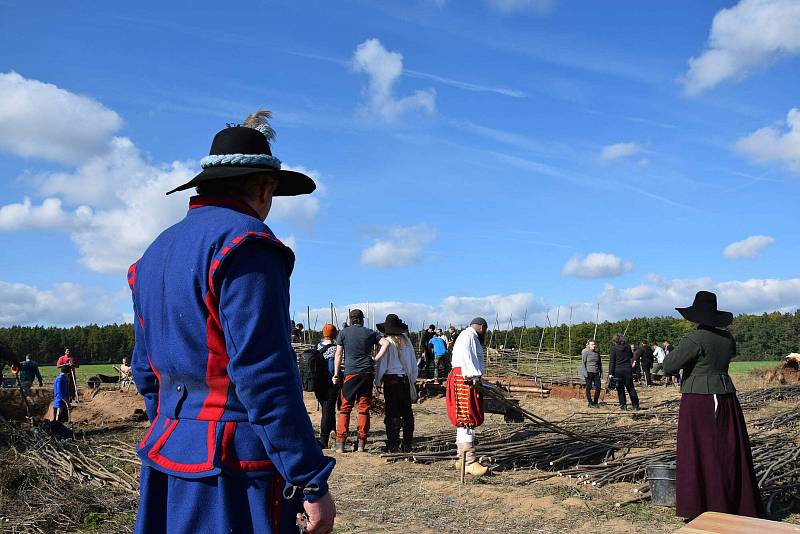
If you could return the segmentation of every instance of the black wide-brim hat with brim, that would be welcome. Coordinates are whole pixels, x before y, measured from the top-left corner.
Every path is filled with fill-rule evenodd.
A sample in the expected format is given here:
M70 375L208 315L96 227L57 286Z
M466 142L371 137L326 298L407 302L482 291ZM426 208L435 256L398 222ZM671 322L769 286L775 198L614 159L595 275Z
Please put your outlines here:
M402 322L396 314L387 314L385 322L376 324L376 328L382 333L389 335L401 335L408 331L408 325Z
M273 196L293 196L312 193L316 188L316 184L310 177L300 172L281 169L281 161L272 155L268 139L262 132L254 128L239 126L232 126L219 131L214 138L209 155L201 160L202 171L191 180L171 190L167 194L192 188L208 181L231 178L242 178L259 174L273 176L279 181Z
M717 297L714 293L706 291L700 291L696 293L692 306L681 308L675 308L685 319L698 324L716 327L724 327L730 325L733 320L733 313L726 311L717 310Z

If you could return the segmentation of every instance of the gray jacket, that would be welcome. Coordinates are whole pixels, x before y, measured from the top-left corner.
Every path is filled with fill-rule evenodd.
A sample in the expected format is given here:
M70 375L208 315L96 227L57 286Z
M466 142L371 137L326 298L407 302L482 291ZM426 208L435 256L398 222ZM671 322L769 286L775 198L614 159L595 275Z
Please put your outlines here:
M586 369L587 373L598 373L602 374L602 364L599 352L584 348L581 354L583 367Z

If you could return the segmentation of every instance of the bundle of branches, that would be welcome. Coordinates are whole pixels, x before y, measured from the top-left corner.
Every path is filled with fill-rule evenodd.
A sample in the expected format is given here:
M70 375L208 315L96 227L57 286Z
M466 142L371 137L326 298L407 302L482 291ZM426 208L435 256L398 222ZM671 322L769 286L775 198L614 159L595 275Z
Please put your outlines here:
M795 384L791 385L776 386L744 393L739 395L739 400L744 410L757 409L763 407L767 402L782 401L800 401L800 384Z
M484 394L523 414L527 422L522 424L483 429L480 434L479 451L483 459L493 471L531 469L557 470L573 466L606 462L617 454L635 447L650 446L662 441L670 430L655 422L635 425L618 432L609 432L607 421L597 417L576 416L557 424L546 420L524 409L510 403L496 388L484 388ZM426 463L457 458L452 431L446 431L417 442L417 450L410 453L393 453L380 456L391 463L404 460L419 463Z
M793 407L773 415L756 420L751 423L752 426L763 429L776 429L795 426L800 423L800 408L796 407Z
M77 526L94 526L121 513L129 513L135 510L138 493L138 476L139 460L130 444L112 438L107 434L87 435L79 434L72 440L61 440L48 433L41 427L30 427L10 422L0 422L0 521L13 532L51 532L68 530ZM113 531L122 532L130 529L130 525L114 525Z

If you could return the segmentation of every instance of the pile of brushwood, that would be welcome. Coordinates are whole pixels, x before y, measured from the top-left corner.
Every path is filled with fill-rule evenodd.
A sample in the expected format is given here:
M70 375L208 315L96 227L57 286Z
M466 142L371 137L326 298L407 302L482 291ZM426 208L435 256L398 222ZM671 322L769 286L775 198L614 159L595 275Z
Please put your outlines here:
M610 426L612 414L604 418L599 414L577 414L556 424L518 407L525 419L525 423L487 428L480 433L479 451L483 462L493 471L532 469L544 471L519 483L521 484L561 476L579 479L579 483L597 486L621 482L636 483L635 497L619 504L648 500L650 496L645 469L649 463L675 463L675 443L677 415L677 401L667 401L647 411L631 414L635 424L619 427ZM752 422L751 444L756 474L768 514L778 516L800 507L800 411L796 405L782 412ZM413 452L381 454L387 462L407 461L424 463L457 459L452 430L419 439ZM770 401L800 401L800 386L788 386L754 391L740 396L744 410L755 410ZM486 396L500 402L508 402L496 388L484 390Z
M62 429L47 422L33 425L0 420L0 532L61 532L79 528L98 529L110 532L130 532L138 497L138 480L139 460L130 444L134 439L119 440L120 434L141 432L137 427L125 424L77 432L72 437Z

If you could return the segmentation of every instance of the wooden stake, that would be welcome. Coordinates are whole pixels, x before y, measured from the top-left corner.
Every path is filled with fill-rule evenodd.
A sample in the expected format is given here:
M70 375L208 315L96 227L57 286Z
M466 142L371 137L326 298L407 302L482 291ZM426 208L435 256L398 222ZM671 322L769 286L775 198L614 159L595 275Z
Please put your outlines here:
M568 353L571 357L572 354L571 349L571 328L572 324L573 310L572 306L570 306L569 326L568 327Z
M560 324L559 322L560 320L560 304L557 309L557 316L556 321L554 327L554 333L553 350L554 356L556 353L556 346L558 329Z
M600 306L598 301L596 308L596 315L594 333L593 339L597 340L597 330L599 319L599 310Z
M465 482L466 462L466 451L462 450L460 454L461 456L460 482L462 484L466 483Z

